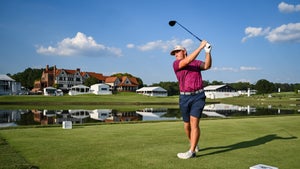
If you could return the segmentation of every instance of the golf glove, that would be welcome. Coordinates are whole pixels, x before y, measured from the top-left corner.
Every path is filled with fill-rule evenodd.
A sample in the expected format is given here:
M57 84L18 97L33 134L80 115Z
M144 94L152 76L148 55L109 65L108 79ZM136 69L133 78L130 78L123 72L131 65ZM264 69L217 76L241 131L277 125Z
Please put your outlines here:
M211 49L211 45L208 43L207 43L204 49L206 53L210 53Z

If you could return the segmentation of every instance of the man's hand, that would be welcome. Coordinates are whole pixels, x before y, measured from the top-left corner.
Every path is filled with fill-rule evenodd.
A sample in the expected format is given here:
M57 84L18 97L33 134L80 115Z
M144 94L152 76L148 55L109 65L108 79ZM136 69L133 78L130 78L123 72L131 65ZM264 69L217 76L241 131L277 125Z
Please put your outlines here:
M208 43L207 42L204 49L206 53L210 53L211 49L211 45Z

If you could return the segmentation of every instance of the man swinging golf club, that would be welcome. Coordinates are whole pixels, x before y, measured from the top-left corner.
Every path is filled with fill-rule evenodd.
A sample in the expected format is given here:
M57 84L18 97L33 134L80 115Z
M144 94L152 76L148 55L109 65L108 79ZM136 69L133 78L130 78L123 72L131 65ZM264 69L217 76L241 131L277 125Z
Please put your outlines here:
M196 49L189 55L184 47L180 46L176 46L170 53L170 54L175 56L176 59L173 63L173 68L179 83L180 92L179 103L180 108L182 116L184 123L184 129L187 136L190 142L190 146L187 152L177 154L178 158L183 159L188 159L196 156L196 152L198 151L198 143L200 136L200 129L199 124L203 109L205 105L205 101L206 97L203 89L203 85L201 71L209 69L212 65L212 61L210 52L212 47L207 41L201 39L201 42L197 49ZM205 61L195 60L199 54L204 48L205 52Z

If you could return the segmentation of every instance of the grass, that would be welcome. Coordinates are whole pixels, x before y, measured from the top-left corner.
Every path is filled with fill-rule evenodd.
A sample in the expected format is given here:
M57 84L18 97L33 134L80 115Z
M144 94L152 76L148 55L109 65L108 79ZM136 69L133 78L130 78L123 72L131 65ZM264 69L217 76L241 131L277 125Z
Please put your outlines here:
M280 93L276 93L260 95L253 95L250 97L245 96L235 97L221 99L217 99L214 101L242 106L249 105L253 107L266 107L270 105L273 107L280 108L287 108L287 107L291 109L293 107L297 109L296 105L300 105L300 94L298 94L291 92L284 92Z
M0 129L0 169L21 168L61 169L68 168L154 168L170 168L174 169L181 168L196 168L211 169L226 168L235 169L246 168L261 163L275 166L281 168L300 168L297 155L300 150L300 128L299 124L300 116L292 115L293 116L261 117L240 119L206 120L201 121L202 131L202 136L200 140L202 150L195 159L187 160L178 160L175 154L181 151L186 151L188 143L182 128L182 122L130 123L124 124L80 126L73 126L73 130L64 130L57 126L39 128L23 127ZM146 106L157 107L178 107L178 96L166 97L150 97L129 93L119 93L115 95L104 96L88 95L55 97L43 96L0 96L0 109L35 109L39 108L52 109L79 109L115 108L128 110ZM266 107L270 105L281 108L292 107L298 110L300 95L293 93L276 93L269 97L265 95L256 95L249 97L239 97L213 100L207 99L208 103L219 102L244 106Z
M175 102L178 98L178 96L172 97L174 96L166 97L151 97L138 94L130 92L125 92L121 93L120 91L120 93L112 95L97 95L91 94L81 95L71 96L67 95L61 96L52 96L34 95L12 96L2 96L1 95L0 100L2 103L9 102L17 102L21 103L36 102L41 102L39 103L46 102L50 103L53 102L63 102L61 101L68 103L82 103L86 102L99 103L99 104L103 103L107 104L108 103L146 103L144 102L151 103L155 102L164 103Z
M195 168L210 169L247 169L251 166L258 164L265 164L275 166L279 168L300 168L298 153L300 152L300 125L299 127L300 116L292 116L268 117L216 120L201 120L201 130L200 147L202 150L197 154L197 158L186 160L181 160L176 157L176 154L181 151L186 151L188 147L188 142L184 133L182 122L166 122L148 123L101 125L85 126L75 126L70 130L65 130L60 127L42 128L27 128L5 129L0 130L0 137L9 144L0 144L0 155L1 159L0 168L10 168L10 166L18 166L18 164L13 165L9 159L22 156L23 160L15 160L22 166L24 162L42 169L54 169L58 168L62 169L101 168L125 168L138 169L142 168L161 169L178 169L187 168L191 169ZM6 145L10 147L5 149Z
M151 97L140 95L135 93L127 92L122 92L112 95L91 95L93 94L85 95L69 96L67 95L59 97L57 96L44 96L40 95L18 96L0 96L0 108L5 109L38 109L36 108L45 109L75 109L79 108L86 109L109 108L113 106L118 109L118 107L126 108L127 109L132 107L145 106L149 106L153 107L158 106L170 107L171 108L178 107L178 96L160 97ZM243 96L230 98L218 99L207 99L207 103L213 103L218 102L243 106L249 105L253 107L266 107L270 105L277 108L282 108L297 109L297 106L290 106L293 105L300 105L300 94L289 92L282 93L273 93L271 97L267 97L270 95L252 95L251 97Z
M3 169L10 169L17 168L15 169L24 168L29 168L33 166L27 162L23 156L22 156L10 146L7 142L7 141L2 138L0 138L0 168Z
M147 105L155 106L159 105L178 106L178 96L162 97L150 97L141 95L134 93L127 92L123 93L119 93L114 95L92 95L94 94L71 96L67 95L63 96L47 96L39 95L17 96L0 96L0 108L4 109L5 108L12 109L14 108L21 109L19 108L26 109L42 108L47 109L57 109L58 107L61 109L66 108L71 109L82 108L89 109L104 108L113 106L118 107L127 107Z

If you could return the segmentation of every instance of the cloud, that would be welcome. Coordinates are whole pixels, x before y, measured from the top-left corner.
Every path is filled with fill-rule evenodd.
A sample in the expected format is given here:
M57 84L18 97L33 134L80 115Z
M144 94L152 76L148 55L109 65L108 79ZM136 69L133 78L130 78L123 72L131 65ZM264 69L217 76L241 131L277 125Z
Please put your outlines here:
M224 71L237 72L238 70L234 68L230 67L213 67L212 70L215 71Z
M282 2L278 5L278 7L279 11L283 13L287 13L298 12L300 11L300 4L296 5L286 4L288 3Z
M242 71L253 71L260 70L260 68L254 67L245 66L241 66L240 69Z
M245 30L246 37L242 38L242 42L244 42L250 38L261 36L263 36L270 42L300 42L300 23L291 23L287 24L284 24L276 28L272 29L268 28L270 27L264 29L260 27L247 27Z
M283 42L287 41L296 42L300 42L300 23L290 23L286 25L285 24L278 27L270 31L268 35L265 37L271 42Z
M247 79L240 79L235 81L236 83L240 82L247 83L251 83L251 80Z
M253 37L263 36L270 42L296 42L296 43L300 42L300 24L299 22L297 23L292 23L284 24L276 28L272 29L269 27L265 28L259 27L249 27L245 28L245 32L246 36L242 38L242 42L246 42L249 38L255 38ZM284 2L281 2L278 6L279 11L283 13L300 12L300 4L294 5L288 4Z
M181 45L188 49L191 48L194 43L191 39L187 39L181 40L173 39L168 41L159 40L148 42L146 44L135 46L137 45L132 44L128 44L127 47L128 48L136 48L141 51L161 50L161 51L165 52L170 50L176 45Z
M256 67L250 66L240 66L239 69L231 67L213 67L212 70L215 71L226 71L233 72L248 71L254 71L259 70L261 69Z
M133 44L127 44L127 48L134 48L136 46Z
M245 33L246 35L242 40L242 42L245 42L247 39L255 37L260 36L266 35L269 31L270 29L269 27L264 29L260 27L248 27L245 29Z
M47 46L49 47L38 46L36 52L40 54L48 55L69 56L100 56L98 57L107 56L122 56L122 50L118 48L112 47L108 47L104 45L100 44L97 43L91 36L87 37L84 33L78 32L74 38L67 38L63 39L60 43L59 41L56 46Z

